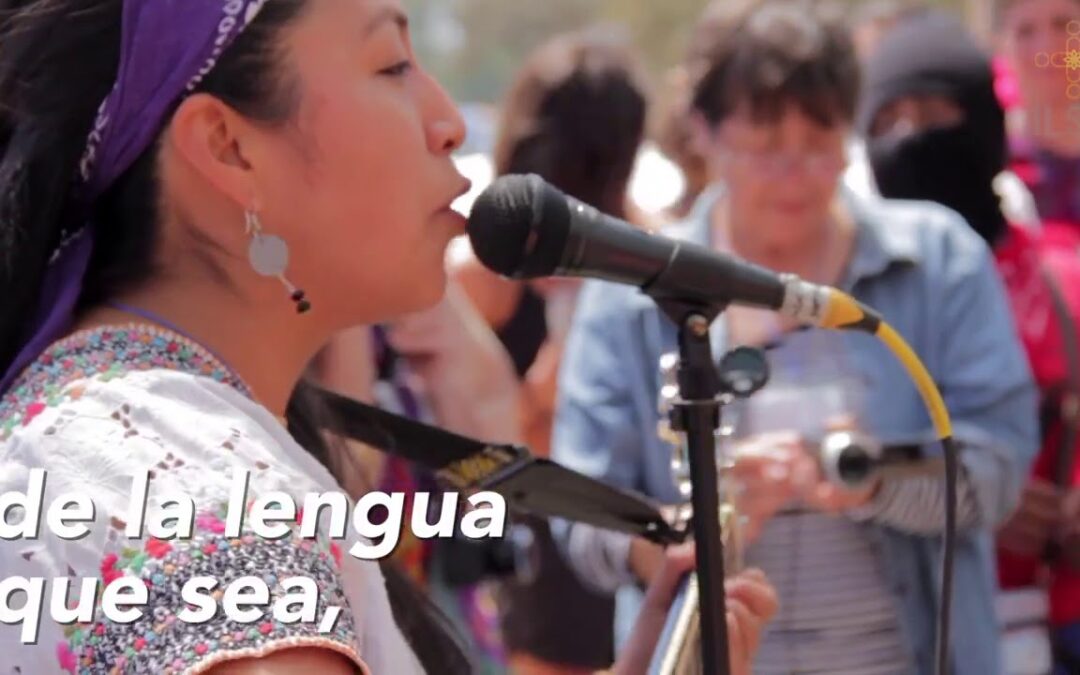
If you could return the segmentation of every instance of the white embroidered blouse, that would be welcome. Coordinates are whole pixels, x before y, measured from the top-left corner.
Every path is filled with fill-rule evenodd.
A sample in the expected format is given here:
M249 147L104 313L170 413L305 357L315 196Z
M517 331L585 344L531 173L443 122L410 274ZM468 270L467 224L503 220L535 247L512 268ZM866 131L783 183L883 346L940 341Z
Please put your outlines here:
M200 673L225 660L265 655L291 646L315 646L336 650L365 673L407 675L423 670L395 623L379 564L348 555L358 536L348 527L346 540L302 539L296 525L279 541L252 536L248 518L239 538L225 538L226 507L234 471L250 471L248 502L275 491L287 494L301 507L305 494L341 491L327 470L299 446L269 411L252 401L212 356L180 337L141 326L81 333L49 349L0 400L0 493L26 493L32 469L47 470L39 538L0 541L0 585L16 576L46 579L36 644L24 644L20 625L0 625L0 673L25 674ZM267 607L264 617L253 623L238 623L220 610L221 590L244 575L262 578L270 589L271 602L289 593L280 582L293 576L311 577L320 589L315 623L281 623ZM90 622L62 625L51 617L52 593L62 579L71 578L68 608L78 601L83 578L97 578L106 583L125 575L138 576L147 586L149 600L140 619L128 624L111 622L99 608ZM195 503L195 534L189 541L126 537L134 475L150 470L148 513L161 506L169 493L189 495ZM87 494L96 506L89 536L73 541L62 540L47 528L44 517L52 500L67 493ZM200 576L217 578L218 611L208 623L196 624L177 619L186 605L180 594L186 580ZM332 630L321 634L319 624L330 605L343 609ZM21 522L25 514L16 508L0 515L10 524ZM20 604L9 588L0 593L0 603ZM322 532L330 518L320 517Z

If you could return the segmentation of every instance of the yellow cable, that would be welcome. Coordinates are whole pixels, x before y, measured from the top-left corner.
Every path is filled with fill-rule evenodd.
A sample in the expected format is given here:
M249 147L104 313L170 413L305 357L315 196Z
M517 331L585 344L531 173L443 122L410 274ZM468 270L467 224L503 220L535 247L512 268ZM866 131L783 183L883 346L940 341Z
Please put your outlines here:
M956 524L957 449L952 436L952 426L949 414L941 395L931 376L916 354L895 329L874 312L840 291L829 289L826 305L819 324L826 328L840 330L859 330L875 335L898 359L919 391L943 446L945 457L946 500L944 551L942 561L941 595L936 650L936 674L941 675L949 671L952 582Z
M837 329L860 329L872 332L889 348L905 368L919 391L940 439L950 438L952 434L952 426L948 410L932 378L916 354L897 332L883 320L869 315L867 310L858 302L846 294L834 289L830 289L827 307L821 325L826 328Z
M879 325L877 336L894 354L906 369L921 394L940 439L950 438L952 434L952 425L947 408L932 378L914 352L898 333L888 324L883 321Z
M867 313L862 305L852 297L836 289L829 288L825 314L820 323L822 327L833 329L841 329L851 327L863 321L866 317Z

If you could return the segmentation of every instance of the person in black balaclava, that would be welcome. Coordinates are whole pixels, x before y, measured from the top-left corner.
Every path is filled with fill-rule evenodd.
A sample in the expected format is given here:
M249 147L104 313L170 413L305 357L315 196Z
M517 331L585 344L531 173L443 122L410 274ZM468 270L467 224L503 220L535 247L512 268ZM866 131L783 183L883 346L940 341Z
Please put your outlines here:
M959 212L992 247L1008 228L992 183L1007 164L1005 114L996 97L990 58L975 42L958 20L943 12L930 11L910 17L890 30L866 64L863 98L857 122L858 128L866 139L871 168L880 193L887 198L928 200L941 203Z
M1062 327L1080 325L1080 237L1075 228L1055 228L1046 224L1036 233L1007 222L993 186L996 176L1006 167L1006 118L995 94L991 61L956 19L934 11L908 19L888 33L865 67L864 95L857 123L866 140L872 172L881 194L888 198L936 201L955 210L988 242L1012 302L1014 317L1042 395L1043 446L1016 510L996 535L999 582L1004 591L1035 587L1046 570L1050 572L1049 603L1053 640L1047 635L1045 649L1049 653L1051 641L1057 666L1053 673L1080 673L1080 468L1059 458L1075 456L1080 429L1063 410L1070 396L1079 396L1076 342ZM1005 634L1006 653L1011 653L1009 634Z

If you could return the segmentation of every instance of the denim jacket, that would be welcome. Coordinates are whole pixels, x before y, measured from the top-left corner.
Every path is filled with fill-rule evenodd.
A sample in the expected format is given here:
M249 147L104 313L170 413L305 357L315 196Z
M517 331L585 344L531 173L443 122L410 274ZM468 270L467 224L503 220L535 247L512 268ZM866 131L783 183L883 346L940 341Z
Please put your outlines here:
M993 675L1002 671L994 600L997 589L991 533L1013 510L1038 447L1037 394L989 248L955 212L930 203L889 201L840 193L856 222L856 241L841 288L882 314L915 350L935 380L951 413L955 438L962 444L961 475L976 504L975 517L958 532L954 572L952 651L956 675ZM561 367L552 459L577 471L669 504L680 501L670 470L671 449L657 437L660 355L677 350L677 329L638 288L590 280L583 289ZM910 659L919 675L934 673L935 630L939 601L943 512L929 513L919 526L891 521L884 512L860 521L881 550L890 591L895 598ZM858 376L866 383L862 425L885 442L923 442L926 455L941 454L922 400L901 364L874 336L846 331L842 335ZM629 536L556 520L552 530L576 572L596 587L619 593L619 633L632 621L640 595L627 566ZM715 187L703 196L689 217L666 234L706 245L710 243L710 216L719 194ZM716 321L711 335L716 359L727 349L722 321Z

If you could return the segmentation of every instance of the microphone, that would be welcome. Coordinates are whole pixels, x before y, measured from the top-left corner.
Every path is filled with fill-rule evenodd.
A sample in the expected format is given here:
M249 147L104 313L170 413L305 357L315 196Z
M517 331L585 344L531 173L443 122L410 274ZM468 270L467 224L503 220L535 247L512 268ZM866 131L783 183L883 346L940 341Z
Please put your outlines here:
M850 328L876 334L882 318L836 289L807 282L791 274L782 274L696 244L645 232L561 192L536 175L508 175L498 178L475 200L468 223L468 236L479 261L495 273L518 280L552 276L586 277L637 286L655 299L682 300L722 305L739 304L769 309L805 324L831 328Z

